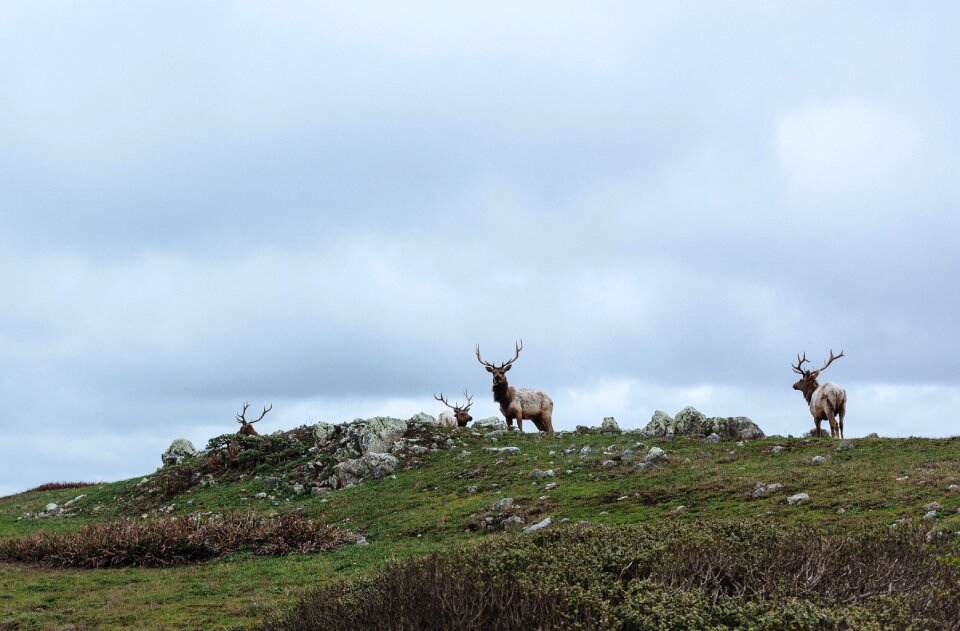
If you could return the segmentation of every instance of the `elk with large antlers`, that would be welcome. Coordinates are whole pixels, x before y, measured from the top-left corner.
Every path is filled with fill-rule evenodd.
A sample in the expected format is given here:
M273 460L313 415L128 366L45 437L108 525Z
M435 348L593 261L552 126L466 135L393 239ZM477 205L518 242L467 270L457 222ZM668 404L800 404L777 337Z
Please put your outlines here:
M272 404L268 407L264 407L260 416L256 419L248 422L245 418L245 413L250 404L244 401L242 411L236 415L236 419L242 425L238 433L239 434L250 436L255 436L259 435L253 426L253 424L263 419L266 414L272 409Z
M462 406L458 405L451 405L446 399L442 393L438 396L434 395L435 399L443 403L454 411L445 410L438 416L438 424L443 427L453 428L454 427L464 427L472 420L472 416L467 412L472 405L472 397L465 389L464 394L467 401L466 405Z
M817 379L818 375L837 359L844 356L843 352L835 356L830 349L830 357L820 369L814 370L805 370L801 367L805 362L809 362L804 353L803 358L798 354L798 365L791 365L794 371L801 375L801 379L793 385L793 389L801 391L807 401L816 426L815 432L817 437L822 436L821 422L825 420L829 422L831 430L831 438L843 438L844 419L847 401L846 391L840 386L830 382L818 384Z
M540 390L529 388L516 388L509 386L505 374L517 359L522 348L522 340L515 345L515 357L499 366L488 363L481 358L479 344L476 348L476 355L479 362L492 374L494 399L500 406L501 411L510 427L516 419L518 428L522 433L522 420L526 419L532 421L539 431L553 433L552 417L553 407L553 401L549 396Z

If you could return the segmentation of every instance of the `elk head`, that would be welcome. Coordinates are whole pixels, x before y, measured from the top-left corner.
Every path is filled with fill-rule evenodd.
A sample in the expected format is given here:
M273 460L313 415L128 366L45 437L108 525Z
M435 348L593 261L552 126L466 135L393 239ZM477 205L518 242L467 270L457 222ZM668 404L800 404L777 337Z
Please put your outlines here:
M272 409L272 404L268 407L264 407L260 416L256 419L248 422L245 418L245 413L250 404L244 401L242 411L236 415L236 419L242 425L238 433L243 435L254 436L259 435L253 426L253 424L263 419L266 414Z
M834 355L831 348L829 358L821 368L816 370L805 370L802 366L805 362L809 362L804 353L802 358L798 353L798 363L791 366L794 372L801 375L801 379L793 385L793 389L798 390L803 392L808 401L813 392L818 386L817 378L821 372L827 368L834 360L844 356L843 351L838 355Z
M479 345L476 346L476 355L478 360L493 377L493 384L494 388L505 386L507 383L505 373L510 370L513 363L517 360L522 349L522 340L515 344L515 357L503 363L499 367L487 362L481 358Z
M445 398L442 393L438 396L434 395L435 399L443 403L448 407L452 409L457 423L458 427L464 427L472 420L472 416L468 413L469 409L472 405L472 397L465 389L464 394L467 401L466 405L462 406L456 405L451 405Z

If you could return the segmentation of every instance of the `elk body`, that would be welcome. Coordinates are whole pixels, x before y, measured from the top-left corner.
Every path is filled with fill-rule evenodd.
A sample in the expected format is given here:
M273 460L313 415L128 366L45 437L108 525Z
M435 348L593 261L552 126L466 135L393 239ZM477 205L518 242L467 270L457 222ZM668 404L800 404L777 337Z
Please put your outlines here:
M532 421L539 431L553 433L552 417L553 407L553 401L549 396L540 390L529 388L516 388L509 385L505 374L517 359L522 348L522 340L515 347L515 355L513 359L496 366L485 361L481 358L479 344L476 348L476 355L478 360L492 375L493 382L492 389L495 401L499 404L508 426L512 427L514 419L518 427L522 433L522 423L524 419Z
M844 356L842 350L839 355L834 356L831 349L829 358L821 368L813 371L802 369L803 362L809 362L804 353L802 359L798 353L798 365L792 365L794 372L801 375L801 379L793 385L793 389L801 391L807 401L816 426L816 436L822 436L821 423L825 420L829 421L832 438L843 438L844 419L847 401L846 391L840 386L830 382L818 384L817 378L821 371L825 370L834 360Z
M245 418L245 413L250 404L244 401L242 411L236 415L236 419L241 425L241 427L237 434L251 436L255 436L259 435L253 426L253 424L263 419L266 414L272 409L272 404L268 407L264 407L260 416L256 419L248 422Z
M450 405L441 392L440 396L434 395L435 399L443 403L454 411L446 410L441 413L438 418L438 424L443 427L453 428L454 427L464 427L472 420L472 416L468 413L469 409L472 405L472 398L467 391L463 391L467 401L465 406L454 405Z

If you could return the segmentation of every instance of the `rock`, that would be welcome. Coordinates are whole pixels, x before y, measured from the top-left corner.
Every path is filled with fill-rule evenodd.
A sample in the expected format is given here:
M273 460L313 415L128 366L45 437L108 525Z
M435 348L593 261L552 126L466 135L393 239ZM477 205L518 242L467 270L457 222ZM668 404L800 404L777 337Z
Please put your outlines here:
M828 460L826 457L819 455L812 457L811 463L815 465L825 464Z
M673 434L685 436L698 435L703 434L701 427L703 423L706 419L705 415L692 406L687 406L675 415L674 420Z
M621 431L614 417L605 417L602 422L601 427L601 432L613 432L618 433Z
M496 501L490 506L490 510L495 511L502 511L510 507L514 504L514 499L507 497Z
M521 517L513 515L504 519L500 522L500 526L505 529L521 526L525 523Z
M357 459L348 460L333 467L334 474L338 487L352 486L366 479L375 479L383 477L393 472L399 464L399 460L391 454L372 452Z
M688 507L684 505L680 505L673 509L673 510L669 512L674 515L683 513L687 511Z
M553 482L549 483L544 486L544 491L549 491L554 489L557 487L557 483Z
M394 442L402 437L407 428L406 421L389 417L373 417L356 427L357 441L361 454L382 453L389 452Z
M771 453L776 454L778 454L784 451L784 447L781 445L776 445L771 449Z
M507 447L502 447L500 448L490 447L483 449L488 452L493 453L505 455L519 455L521 452L520 448L515 446L511 446Z
M262 480L264 486L269 489L276 489L279 485L280 481L278 477L268 476Z
M646 463L662 462L670 460L669 458L664 450L659 447L653 446L649 450L644 459Z
M929 511L937 511L942 508L941 504L935 501L924 505L922 510Z
M165 452L161 456L163 466L171 466L181 464L187 460L195 457L198 453L193 444L188 439L179 438L174 440Z
M578 434L586 434L590 433L591 429L590 427L582 425L577 425L574 431Z
M475 494L479 491L479 487L475 485L472 485L467 488L467 493L470 494Z
M718 444L721 440L720 436L714 432L706 437L705 442L712 444Z
M64 507L68 508L72 506L77 502L87 496L84 494L82 494L68 501L64 504Z
M293 494L300 496L305 494L306 490L303 484L299 483L295 483L292 488Z
M51 513L57 511L59 507L56 503L48 503L45 508L45 512Z
M423 412L420 412L409 419L408 423L412 424L431 425L437 425L438 423L436 418Z
M541 521L526 528L523 531L524 534L532 533L544 528L548 526L552 523L552 519L549 516Z
M633 469L639 471L643 471L649 469L655 468L655 465L650 464L645 462L641 462L634 465Z
M668 434L673 435L674 419L661 410L657 410L653 414L649 423L641 431L641 435L653 437L666 437Z
M875 432L869 434L864 438L873 439L878 439L881 437Z
M794 495L787 498L788 503L791 505L795 505L809 500L809 495L805 493L799 493Z
M337 430L335 425L324 422L318 422L312 428L315 440L318 445L326 444L335 434Z
M923 519L927 520L931 520L936 519L940 516L938 512L934 510L929 510L923 517Z
M845 514L846 513L846 509L842 507L841 507L837 509L836 514L841 515Z
M757 424L747 417L739 416L737 417L711 417L700 422L699 433L705 434L714 432L723 438L740 441L764 438L764 433Z
M556 476L555 472L551 469L543 471L534 468L529 475L530 477L535 478L552 478Z
M751 497L757 498L766 496L783 488L783 485L779 483L772 483L768 484L760 482L756 485Z
M602 468L612 468L617 466L618 462L614 460L606 460L601 463Z
M851 442L847 440L841 440L836 447L836 451L848 450L854 448Z
M582 458L583 457L587 456L592 453L593 449L590 445L586 445L580 450L579 454Z
M507 430L508 427L505 421L499 417L488 417L488 418L477 420L473 422L472 427L475 429L500 430Z
M255 495L255 497L258 499L266 499L267 497L267 493L265 492L260 492Z

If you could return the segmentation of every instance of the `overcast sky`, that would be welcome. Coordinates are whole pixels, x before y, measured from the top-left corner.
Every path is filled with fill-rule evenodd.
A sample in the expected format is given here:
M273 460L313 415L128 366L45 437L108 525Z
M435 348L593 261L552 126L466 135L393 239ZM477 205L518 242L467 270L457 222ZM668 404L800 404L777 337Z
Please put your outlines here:
M799 350L821 363L831 348L847 354L823 374L848 390L847 436L959 434L960 138L960 8L954 2L520 3L177 3L44 3L32 1L0 4L0 495L52 480L113 480L153 471L168 443L183 435L202 447L210 436L237 430L233 416L243 401L275 407L259 428L267 432L311 422L442 411L432 393L475 393L474 418L497 414L488 376L472 355L476 342L490 361L504 361L520 337L526 347L509 376L512 385L542 388L553 397L558 430L615 416L623 427L643 426L656 408L672 413L691 403L709 415L749 415L768 433L800 434L813 424L789 366Z

